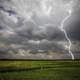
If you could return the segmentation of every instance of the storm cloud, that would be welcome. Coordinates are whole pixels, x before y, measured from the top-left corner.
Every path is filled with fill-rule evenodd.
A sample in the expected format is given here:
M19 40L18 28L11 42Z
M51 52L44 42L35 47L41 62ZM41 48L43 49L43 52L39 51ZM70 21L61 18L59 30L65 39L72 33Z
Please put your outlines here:
M72 8L72 13L70 18L66 22L64 25L64 29L65 29L70 39L74 41L75 40L80 40L80 35L79 37L80 31L80 2L79 0L75 0L75 1L69 4L70 0L42 0L44 1L36 0L4 0L0 0L0 43L1 43L5 45L9 45L9 47L8 48L4 48L4 51L2 50L2 46L0 47L0 51L2 52L6 51L7 49L7 53L10 50L15 51L20 49L27 50L29 49L34 50L47 50L62 51L62 53L65 49L64 48L64 42L66 42L67 41L64 34L60 29L61 23L64 18L68 15L67 10L70 8ZM11 47L11 45L15 45L16 48ZM13 54L9 54L9 53L7 54L13 56ZM47 7L43 6L46 4ZM34 58L36 58L35 55ZM44 56L46 56L45 54ZM61 5L58 5L59 4ZM63 44L60 44L61 43ZM27 56L26 57L27 59Z

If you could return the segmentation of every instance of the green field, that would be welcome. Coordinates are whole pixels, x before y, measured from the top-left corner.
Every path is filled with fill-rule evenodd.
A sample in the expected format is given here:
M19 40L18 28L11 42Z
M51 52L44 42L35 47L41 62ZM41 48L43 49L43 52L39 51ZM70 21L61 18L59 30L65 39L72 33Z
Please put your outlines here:
M80 80L80 62L79 60L71 61L67 60L65 61L0 61L0 80Z

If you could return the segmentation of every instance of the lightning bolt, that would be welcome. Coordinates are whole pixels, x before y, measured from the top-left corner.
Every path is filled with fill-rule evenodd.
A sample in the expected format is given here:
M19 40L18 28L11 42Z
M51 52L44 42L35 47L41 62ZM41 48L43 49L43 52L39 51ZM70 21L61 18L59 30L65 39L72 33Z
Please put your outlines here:
M67 34L66 30L64 28L64 24L69 18L70 17L71 17L72 10L70 9L68 9L68 16L63 19L61 23L61 26L59 28L64 34L69 44L67 47L70 55L71 55L72 60L74 60L74 56L71 50L72 43ZM47 12L45 11L46 9L45 1L47 0L45 0L43 4L43 8L46 13L48 13L48 10ZM73 4L73 0L72 0L65 6L71 6L69 5ZM47 15L50 15L51 9L49 7L49 14ZM44 26L50 25L52 24L47 24Z
M68 20L71 15L72 11L71 8L69 11L68 9L68 14L70 14L66 17L65 18L61 23L61 27L60 28L63 33L64 33L67 40L69 44L69 46L67 46L69 53L71 56L72 60L74 60L74 56L71 50L71 47L72 43L67 34L67 33L64 28L64 24L66 21L67 20Z

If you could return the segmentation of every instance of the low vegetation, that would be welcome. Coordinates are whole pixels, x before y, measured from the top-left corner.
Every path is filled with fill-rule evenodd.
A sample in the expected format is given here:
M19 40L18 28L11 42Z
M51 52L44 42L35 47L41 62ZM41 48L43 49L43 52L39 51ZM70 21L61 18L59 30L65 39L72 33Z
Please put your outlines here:
M67 60L69 61L45 61L47 60L43 61L38 61L40 60L36 61L26 61L22 60L24 61L0 61L0 80L80 80L80 62L79 60L71 61Z

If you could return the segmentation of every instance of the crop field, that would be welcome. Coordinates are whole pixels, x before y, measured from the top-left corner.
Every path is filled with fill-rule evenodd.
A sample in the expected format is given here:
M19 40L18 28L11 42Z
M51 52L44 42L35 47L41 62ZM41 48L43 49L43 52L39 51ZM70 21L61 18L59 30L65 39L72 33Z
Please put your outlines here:
M1 59L0 64L0 80L80 80L80 60L74 60L76 61L68 60L62 60L58 61L58 60L56 61L52 60L54 61L42 60L44 61L40 60L37 60L39 61L33 60L34 61L30 60L31 61L27 60L10 60L2 61Z

